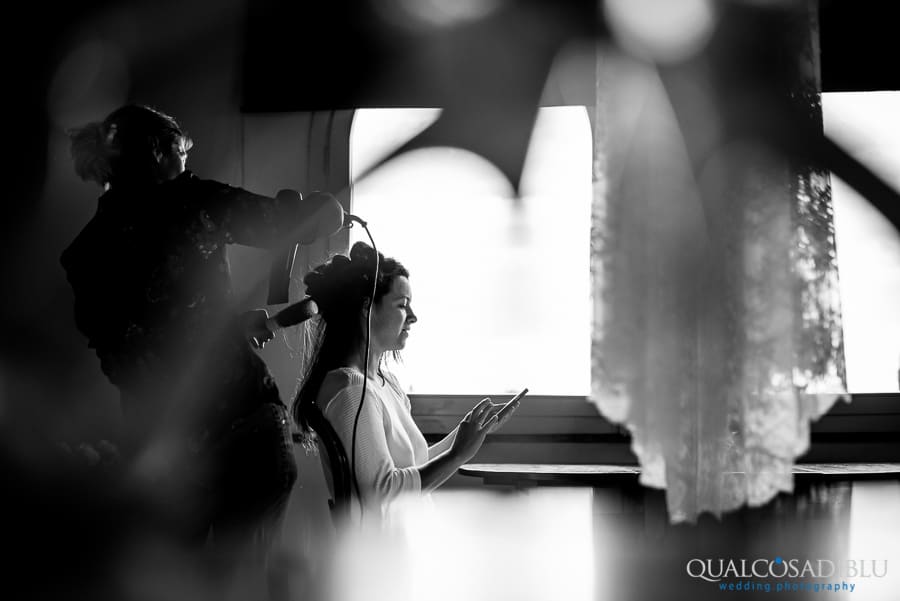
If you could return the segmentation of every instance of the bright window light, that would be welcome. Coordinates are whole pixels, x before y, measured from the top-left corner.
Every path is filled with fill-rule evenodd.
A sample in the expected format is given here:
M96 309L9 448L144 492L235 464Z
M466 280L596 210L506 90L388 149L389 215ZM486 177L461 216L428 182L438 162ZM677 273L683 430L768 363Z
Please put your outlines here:
M900 374L900 237L887 219L873 206L837 177L832 177L832 185L848 386L849 391L857 393L897 391ZM825 131L851 154L877 173L896 189L900 191L900 92L824 93L822 100Z
M509 183L494 166L474 154L454 148L430 148L398 157L353 186L353 211L367 221L380 251L401 261L410 270L413 304L420 321L414 325L404 356L401 376L410 392L430 394L509 394L527 386L534 394L587 396L590 386L590 287L589 254L592 142L588 115L583 107L541 108L535 125L523 175L522 198L515 200ZM439 117L439 109L364 109L356 112L351 133L351 175L352 179L422 130ZM351 230L352 241L369 241L362 227Z

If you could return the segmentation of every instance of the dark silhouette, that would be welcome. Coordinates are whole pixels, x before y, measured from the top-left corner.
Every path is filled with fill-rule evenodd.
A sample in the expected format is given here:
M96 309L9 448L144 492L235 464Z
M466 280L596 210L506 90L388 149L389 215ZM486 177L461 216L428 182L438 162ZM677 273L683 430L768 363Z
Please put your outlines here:
M125 476L154 498L160 524L186 549L199 549L211 537L218 558L226 557L225 570L230 571L234 558L251 556L253 565L264 566L267 552L276 538L296 472L288 415L265 364L248 345L247 331L258 331L268 316L261 310L242 315L234 308L225 245L234 242L257 246L278 246L305 217L300 195L262 196L215 181L201 180L184 168L191 141L173 118L147 107L132 105L117 109L104 120L70 131L75 169L83 179L96 181L107 189L99 199L97 212L61 257L74 293L77 325L99 357L102 370L121 393L125 425L121 451Z

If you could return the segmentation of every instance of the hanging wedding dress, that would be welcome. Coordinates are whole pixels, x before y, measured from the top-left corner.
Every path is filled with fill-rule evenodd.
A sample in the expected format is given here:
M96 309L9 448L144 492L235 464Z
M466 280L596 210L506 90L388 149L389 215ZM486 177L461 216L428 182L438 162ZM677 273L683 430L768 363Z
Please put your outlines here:
M691 64L661 72L645 63L606 54L600 58L596 120L595 183L591 261L594 313L592 349L592 399L607 418L626 425L642 469L642 484L665 489L671 521L694 521L701 512L720 514L745 504L757 506L792 488L792 465L808 448L810 423L825 413L845 389L843 351L829 174L776 150L767 137L766 118L777 124L776 104L763 113L752 94L755 75L729 71L725 59L739 55L740 46L722 20L720 36ZM768 32L765 43L776 47L790 66L789 98L821 131L821 111L817 89L816 27L810 14L802 11L777 21L780 28Z

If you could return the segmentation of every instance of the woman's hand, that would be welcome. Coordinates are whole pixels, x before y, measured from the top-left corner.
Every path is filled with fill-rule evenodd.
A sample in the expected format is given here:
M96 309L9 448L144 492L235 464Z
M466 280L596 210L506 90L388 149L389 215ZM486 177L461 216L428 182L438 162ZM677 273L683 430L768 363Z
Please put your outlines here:
M497 415L497 422L490 428L489 433L493 433L502 427L510 418L522 401L521 397L508 405L502 404L493 405L495 409L494 411Z
M460 464L468 462L475 455L482 445L487 434L497 423L498 419L497 414L501 406L492 404L489 398L485 398L468 413L459 424L450 452L454 454Z

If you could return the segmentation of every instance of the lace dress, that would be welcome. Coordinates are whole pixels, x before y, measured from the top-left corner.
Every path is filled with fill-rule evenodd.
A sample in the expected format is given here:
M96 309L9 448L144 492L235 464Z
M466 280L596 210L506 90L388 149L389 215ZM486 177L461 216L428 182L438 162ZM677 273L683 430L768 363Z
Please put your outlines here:
M726 37L736 15L725 12L706 53L673 70L655 70L620 57L602 56L596 117L595 200L593 208L591 261L594 313L592 341L592 398L605 416L628 427L642 470L642 484L666 489L670 519L691 522L704 510L717 515L745 504L760 506L782 491L792 491L792 464L809 446L809 423L823 414L846 388L829 175L793 156L776 151L773 141L785 115L799 116L811 128L822 128L818 97L814 12L801 9L769 12L776 18L765 26L767 45L783 70L781 80L770 68L759 81L744 62L739 39L760 40L762 36Z

